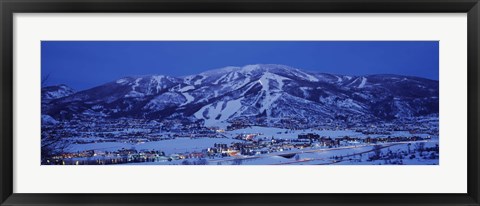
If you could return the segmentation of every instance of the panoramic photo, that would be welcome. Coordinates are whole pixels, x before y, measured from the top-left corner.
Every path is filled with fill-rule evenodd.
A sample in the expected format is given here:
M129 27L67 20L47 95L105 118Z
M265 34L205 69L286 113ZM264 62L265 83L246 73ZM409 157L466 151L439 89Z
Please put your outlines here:
M283 165L439 165L439 41L41 41L41 165Z

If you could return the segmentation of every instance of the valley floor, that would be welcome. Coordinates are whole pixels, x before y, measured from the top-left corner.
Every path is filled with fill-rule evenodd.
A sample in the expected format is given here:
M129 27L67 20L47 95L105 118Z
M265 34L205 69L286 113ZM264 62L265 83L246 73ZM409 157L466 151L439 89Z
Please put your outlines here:
M251 127L228 131L221 129L216 130L215 135L201 136L196 135L190 137L171 132L157 133L162 139L151 140L139 138L131 139L116 139L101 137L79 138L66 138L70 143L63 153L44 160L41 164L71 164L75 165L90 164L158 165L439 165L439 145L438 136L418 133L413 134L407 131L391 131L388 135L382 134L373 134L365 135L359 131L345 130L310 129L302 130L292 130L277 128L254 126ZM146 131L140 130L130 130L126 132L138 134Z

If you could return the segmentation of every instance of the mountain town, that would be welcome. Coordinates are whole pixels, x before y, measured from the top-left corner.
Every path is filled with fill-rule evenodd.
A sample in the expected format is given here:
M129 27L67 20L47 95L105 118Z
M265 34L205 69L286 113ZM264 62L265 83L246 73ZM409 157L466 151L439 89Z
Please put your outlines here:
M207 71L194 75L179 77L157 75L124 77L86 90L76 91L65 84L42 87L42 165L106 165L114 164L147 165L332 165L350 164L385 165L439 164L439 81L417 77L385 74L354 76L310 72L284 65L260 64L240 67L228 67Z

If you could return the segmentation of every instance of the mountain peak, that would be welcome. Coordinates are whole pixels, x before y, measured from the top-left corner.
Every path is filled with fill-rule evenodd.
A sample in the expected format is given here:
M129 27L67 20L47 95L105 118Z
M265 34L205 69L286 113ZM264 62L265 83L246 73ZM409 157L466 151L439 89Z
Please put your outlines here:
M299 70L297 69L286 65L276 64L248 64L250 65L238 66L229 66L216 69L210 70L200 73L200 74L204 75L221 74L232 72L248 72L258 70L266 71L272 69L278 69L295 70Z
M187 78L189 82L196 77L200 76L205 77L198 81L199 83L204 81L205 79L216 83L223 82L229 82L237 80L242 80L252 78L259 78L267 73L271 73L280 76L292 79L313 82L318 82L318 80L313 73L306 72L296 68L285 65L277 64L250 64L252 65L238 66L230 66L218 69L212 70L207 71L195 76L190 76Z
M249 65L246 65L240 68L243 70L263 70L267 71L272 70L284 70L301 71L298 69L287 65L277 64L253 64Z

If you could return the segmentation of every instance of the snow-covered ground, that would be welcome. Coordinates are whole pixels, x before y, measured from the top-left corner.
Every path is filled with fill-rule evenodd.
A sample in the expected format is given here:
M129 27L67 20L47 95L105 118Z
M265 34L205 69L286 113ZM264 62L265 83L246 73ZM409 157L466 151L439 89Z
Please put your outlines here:
M418 136L429 136L425 134L411 134L406 131L396 131L389 135L367 135L351 130L319 130L315 129L295 130L267 127L255 126L231 131L217 132L217 138L205 137L197 138L179 137L172 139L153 141L144 140L137 143L120 138L117 142L100 142L115 140L96 137L86 138L93 143L79 144L74 142L82 141L82 138L69 138L73 144L68 147L65 152L78 153L90 150L113 152L124 149L133 149L139 152L143 150L164 152L167 157L176 154L186 154L196 152L201 152L213 147L215 143L229 146L236 142L245 142L245 140L234 139L240 135L254 134L256 139L271 138L296 140L299 134L314 133L323 137L338 138L347 136L356 138L397 136L401 137ZM204 156L208 165L323 165L335 164L358 165L396 164L401 159L395 159L393 163L389 160L384 159L370 159L375 150L373 145L362 141L354 142L344 142L340 145L328 148L315 142L310 146L300 149L296 147L285 147L281 148L277 145L270 148L256 149L257 154L249 156L238 155L234 156ZM419 165L439 165L438 152L436 157L430 159L425 157L433 154L428 152L422 154L414 150L421 141L426 148L434 148L438 143L438 137L414 142L380 142L382 153L388 153L403 154L400 164ZM164 161L137 163L127 163L130 164L165 165L179 165L184 164L183 160L169 158L172 161ZM130 133L147 131L139 129L129 129L122 132ZM188 158L188 162L199 161L195 158ZM161 133L160 136L173 136L169 133ZM291 144L297 141L285 141ZM265 150L271 150L264 154Z
M255 156L240 156L220 158L211 159L207 159L208 165L381 165L392 164L383 159L375 160L368 160L374 153L374 145L366 145L351 146L336 148L313 148L301 150L296 149L292 150ZM433 159L423 158L428 156L429 152L423 152L423 157L420 156L418 151L415 151L416 145L422 143L426 146L424 148L433 147L438 143L438 139L431 139L433 140L414 142L390 143L379 144L382 146L381 153L385 154L391 151L394 153L408 152L410 146L410 153L401 159L404 165L439 165L439 158ZM181 165L184 160L173 160L173 161L133 163L127 165ZM285 157L286 154L291 154L295 152L297 156ZM195 159L188 159L189 162L198 161ZM400 159L393 159L390 161L397 161ZM412 153L415 157L411 158Z

